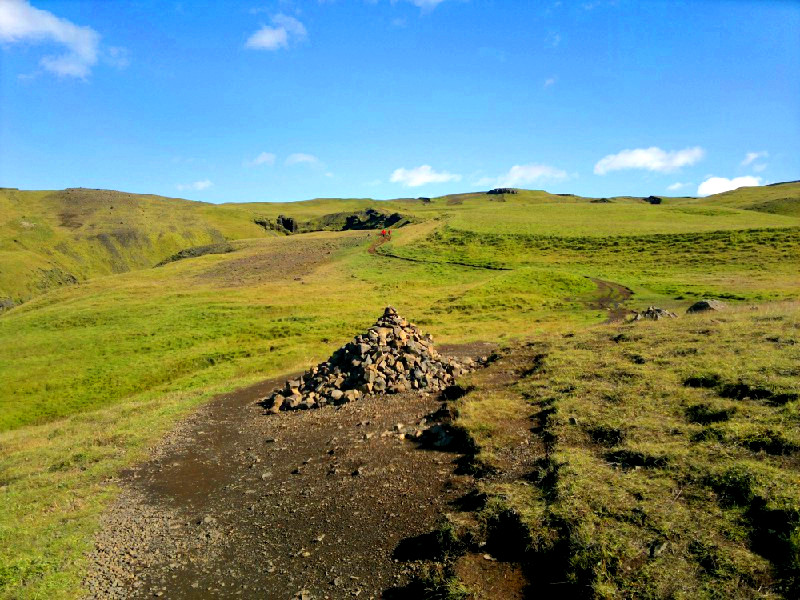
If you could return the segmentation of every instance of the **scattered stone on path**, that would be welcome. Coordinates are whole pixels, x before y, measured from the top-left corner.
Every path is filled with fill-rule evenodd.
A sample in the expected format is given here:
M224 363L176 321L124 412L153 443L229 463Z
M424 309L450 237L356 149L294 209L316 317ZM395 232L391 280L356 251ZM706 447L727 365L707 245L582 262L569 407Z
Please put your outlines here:
M663 318L677 318L676 314L667 310L653 306L649 306L645 311L635 313L633 320L637 321L645 319L655 320L659 320Z
M687 309L687 314L710 311L717 311L724 310L727 306L722 302L712 299L703 299L695 303Z
M474 369L481 364L470 359L463 362L442 356L434 349L432 336L420 332L415 325L400 317L394 308L387 306L382 317L366 332L339 349L326 361L312 368L301 377L287 381L283 387L266 398L264 402L270 413L276 414L280 411L310 409L332 404L339 405L359 399L365 394L378 393L400 393L408 391L435 392L443 390L461 375Z

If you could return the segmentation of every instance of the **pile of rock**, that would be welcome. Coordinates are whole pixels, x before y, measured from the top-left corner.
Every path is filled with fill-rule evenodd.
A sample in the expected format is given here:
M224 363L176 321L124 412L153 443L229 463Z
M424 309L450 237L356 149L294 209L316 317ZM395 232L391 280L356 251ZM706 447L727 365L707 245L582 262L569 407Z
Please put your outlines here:
M415 390L436 392L443 390L459 376L474 369L486 359L466 359L462 362L440 356L433 346L433 339L428 335L424 335L411 323L400 317L394 308L387 307L382 317L366 332L336 351L328 360L314 367L299 378L287 381L284 387L265 398L264 403L271 413L288 410L317 408L329 404L341 404L358 399L364 394L377 393L396 393Z
M513 188L494 188L485 193L492 195L512 194L518 194L518 190Z
M649 306L645 311L640 312L636 312L633 318L634 321L644 320L642 319L658 320L664 318L677 318L676 314L667 310L653 306Z

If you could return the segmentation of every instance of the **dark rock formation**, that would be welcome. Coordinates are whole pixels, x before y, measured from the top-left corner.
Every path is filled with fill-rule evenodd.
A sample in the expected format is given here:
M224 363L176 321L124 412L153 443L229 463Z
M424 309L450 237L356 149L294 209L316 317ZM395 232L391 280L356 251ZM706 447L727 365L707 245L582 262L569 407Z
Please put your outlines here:
M649 197L642 199L646 202L647 202L652 205L657 205L662 203L662 198L654 196L647 196Z
M495 195L508 194L518 194L518 190L511 188L494 188L496 189L488 190L487 194Z
M687 309L687 313L691 314L700 312L724 310L727 306L725 304L717 300L709 299L703 299L695 303Z
M298 225L295 219L291 217L288 217L280 214L277 218L277 225L282 228L291 233L296 233L298 230Z

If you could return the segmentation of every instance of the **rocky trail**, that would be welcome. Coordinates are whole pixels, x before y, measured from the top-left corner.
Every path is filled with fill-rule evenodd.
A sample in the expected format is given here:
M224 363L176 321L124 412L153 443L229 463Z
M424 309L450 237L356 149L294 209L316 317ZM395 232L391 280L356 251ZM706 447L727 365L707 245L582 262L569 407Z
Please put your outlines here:
M151 459L121 475L122 495L106 515L90 560L93 566L85 584L91 598L406 598L404 589L421 564L402 550L410 540L432 531L442 513L449 511L474 487L471 477L455 474L458 455L425 447L414 436L444 414L439 394L400 393L391 395L368 395L344 405L269 414L257 403L285 381L282 377L218 397L183 422L158 448ZM462 358L484 356L491 347L485 343L439 349L445 354Z

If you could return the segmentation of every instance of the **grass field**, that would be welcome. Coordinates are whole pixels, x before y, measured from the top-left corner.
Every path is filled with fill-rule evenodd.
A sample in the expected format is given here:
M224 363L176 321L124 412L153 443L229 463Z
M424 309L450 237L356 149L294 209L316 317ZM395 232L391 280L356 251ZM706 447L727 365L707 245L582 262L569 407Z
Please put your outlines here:
M799 184L742 190L706 199L668 199L656 206L622 197L607 203L527 191L500 198L475 193L423 201L318 200L294 204L214 205L109 192L0 192L0 296L26 302L0 315L0 558L0 598L73 598L80 587L83 558L99 515L115 493L113 474L144 455L178 417L215 393L316 363L373 321L389 303L441 342L532 340L603 322L608 314L587 305L597 288L588 276L618 282L634 290L633 308L650 304L683 309L695 298L711 295L744 304L797 298L800 254ZM304 220L373 207L412 216L416 224L394 231L392 242L368 253L375 232L329 231L287 236L264 230L253 219L283 214ZM202 256L151 268L181 248L229 240L234 252ZM714 338L701 337L695 345L710 354ZM785 326L786 320L762 323L762 328ZM777 345L756 346L769 354Z
M794 303L732 309L723 314L687 316L674 320L590 329L573 335L541 335L534 343L510 350L497 369L471 375L464 383L473 390L459 402L460 422L481 448L476 458L485 467L512 474L487 481L482 489L494 499L486 511L510 511L521 518L526 543L516 549L516 560L526 560L534 581L561 582L562 593L607 598L795 598L800 590L800 367L800 305ZM516 370L518 377L502 379L494 371Z

